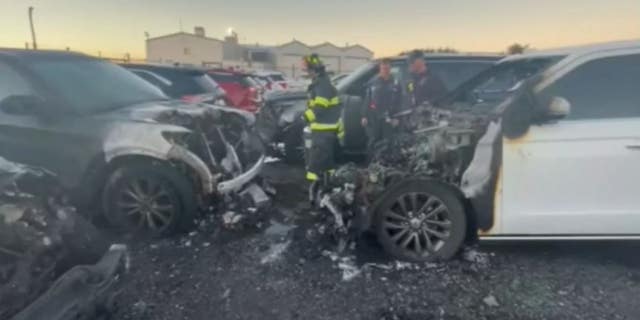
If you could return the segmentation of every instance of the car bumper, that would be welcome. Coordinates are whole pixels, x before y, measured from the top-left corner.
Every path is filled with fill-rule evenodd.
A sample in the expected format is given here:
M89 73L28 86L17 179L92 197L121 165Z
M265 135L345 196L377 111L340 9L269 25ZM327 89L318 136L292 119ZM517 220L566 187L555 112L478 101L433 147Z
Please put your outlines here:
M237 192L241 190L243 186L247 185L250 182L260 174L264 165L266 158L263 154L251 168L234 178L233 179L221 182L218 184L217 189L218 193L223 194L227 194L233 192Z

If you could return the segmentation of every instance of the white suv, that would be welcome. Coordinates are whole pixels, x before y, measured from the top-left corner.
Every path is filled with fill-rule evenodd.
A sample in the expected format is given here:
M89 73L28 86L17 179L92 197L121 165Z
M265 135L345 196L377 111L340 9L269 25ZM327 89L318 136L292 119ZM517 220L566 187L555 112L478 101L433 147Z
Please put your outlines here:
M478 230L478 237L483 240L640 239L640 198L638 194L640 178L640 41L628 41L534 52L505 58L494 67L462 87L466 97L473 96L475 107L502 105L511 108L489 124L475 148L473 159L464 172L459 185L441 182L437 179L410 179L385 191L383 203L375 209L377 234L385 249L397 257L410 260L449 259L469 235L468 229ZM532 86L527 97L536 102L533 107L523 106L516 93L526 77ZM519 134L513 134L513 122L521 125ZM527 109L535 116L526 115Z

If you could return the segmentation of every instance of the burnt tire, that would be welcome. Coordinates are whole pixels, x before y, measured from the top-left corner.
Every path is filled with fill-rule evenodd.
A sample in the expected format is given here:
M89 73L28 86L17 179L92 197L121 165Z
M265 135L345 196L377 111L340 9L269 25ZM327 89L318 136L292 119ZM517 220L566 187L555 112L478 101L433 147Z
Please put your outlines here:
M446 185L435 181L425 180L408 180L397 184L385 193L382 200L375 213L374 224L377 238L387 253L398 259L415 262L431 262L451 259L460 249L465 239L467 228L467 221L463 204L455 191Z
M193 184L186 174L180 172L170 165L158 162L149 163L135 163L116 169L108 179L103 194L103 212L108 222L115 227L126 231L155 236L164 236L183 231L192 226L195 217L197 213L197 197Z

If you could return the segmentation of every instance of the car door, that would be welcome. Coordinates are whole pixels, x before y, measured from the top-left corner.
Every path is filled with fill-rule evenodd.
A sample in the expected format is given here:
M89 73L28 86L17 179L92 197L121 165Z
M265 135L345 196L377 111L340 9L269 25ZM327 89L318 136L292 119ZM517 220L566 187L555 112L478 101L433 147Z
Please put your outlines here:
M505 140L503 147L503 200L502 233L516 235L640 235L640 198L637 193L640 180L640 54L636 53L594 59L577 67L539 92L543 98L562 97L571 103L571 114L560 121L532 126L525 136L515 140Z
M32 83L19 72L11 66L0 61L0 156L16 162L44 168L57 174L62 184L70 187L75 185L83 174L91 155L96 155L95 149L100 147L99 142L88 136L94 133L85 129L86 135L75 128L83 127L82 120L64 116L47 117L34 110L25 110L6 108L2 102L8 97L15 95L39 95L40 90L36 90ZM101 129L97 126L86 125L87 128L92 128L97 132ZM54 104L42 106L54 108ZM41 97L43 101L47 101L47 97ZM53 111L49 114L57 113Z

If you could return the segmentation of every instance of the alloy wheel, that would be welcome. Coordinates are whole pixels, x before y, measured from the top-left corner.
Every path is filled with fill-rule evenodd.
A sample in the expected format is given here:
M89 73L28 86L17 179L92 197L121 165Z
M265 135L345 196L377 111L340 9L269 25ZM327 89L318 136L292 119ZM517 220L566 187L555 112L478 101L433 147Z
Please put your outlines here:
M450 236L452 222L449 218L449 211L446 205L438 198L430 194L416 192L418 193L406 193L397 198L387 210L383 212L383 219L382 224L384 235L389 238L396 248L405 252L409 255L417 257L424 257L433 254L442 248Z
M168 186L160 181L152 179L140 178L135 178L127 181L119 192L116 205L119 212L130 225L138 229L147 229L153 232L159 233L163 231L170 225L176 214L178 208L175 197Z

